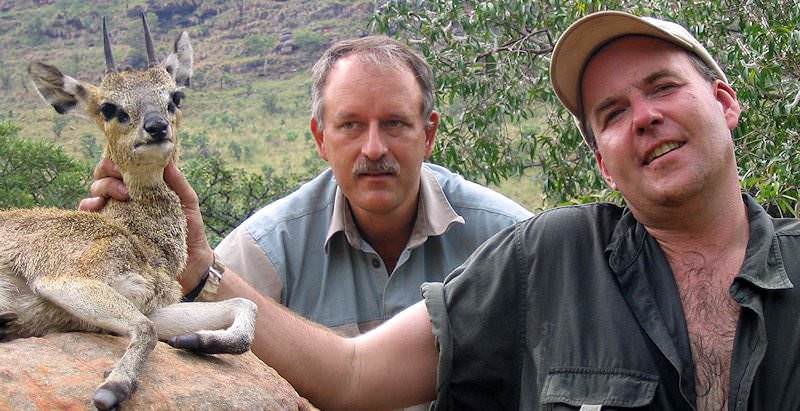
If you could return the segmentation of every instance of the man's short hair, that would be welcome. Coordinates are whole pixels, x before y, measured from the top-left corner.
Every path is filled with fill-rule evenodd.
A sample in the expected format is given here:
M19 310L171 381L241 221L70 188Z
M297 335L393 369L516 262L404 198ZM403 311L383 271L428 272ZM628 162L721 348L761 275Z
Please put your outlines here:
M576 21L562 34L554 48L550 68L550 77L553 88L560 101L572 115L587 145L596 151L596 143L590 129L586 124L582 107L581 84L584 70L587 63L598 50L612 41L625 36L637 35L653 37L670 43L688 52L693 64L706 79L711 73L715 79L719 79L727 83L727 78L717 63L704 47L688 30L676 23L649 17L641 17L618 11L604 11L591 14Z
M395 40L385 36L368 36L360 38L339 41L326 50L312 69L311 109L313 118L317 121L321 129L323 128L324 100L324 90L329 74L339 59L351 56L356 56L362 61L377 65L398 68L407 67L414 75L420 87L422 98L421 114L427 123L434 106L434 80L431 68L422 56L407 46Z

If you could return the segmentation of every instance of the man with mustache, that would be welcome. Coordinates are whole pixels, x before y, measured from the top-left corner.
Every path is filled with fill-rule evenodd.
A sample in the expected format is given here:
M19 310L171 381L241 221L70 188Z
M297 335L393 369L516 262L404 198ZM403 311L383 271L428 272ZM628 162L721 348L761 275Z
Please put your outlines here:
M253 351L316 405L324 409L385 409L436 399L435 410L581 409L736 410L798 410L800 391L798 374L800 329L800 220L773 218L740 188L732 135L742 110L725 73L701 43L679 24L617 12L596 12L574 23L559 38L551 58L550 78L557 96L574 117L607 185L620 191L626 205L603 203L556 208L504 229L482 245L443 281L423 284L424 301L411 306L372 331L354 338L343 338L299 318L250 289L238 276L225 274L219 290L219 297L245 296L260 305ZM168 171L167 180L189 208L197 205L189 186ZM203 339L194 334L176 337L173 346L202 349Z
M374 327L422 298L418 288L425 281L438 281L463 262L475 248L498 231L531 215L527 210L498 193L468 181L442 167L424 162L433 150L439 115L434 109L434 85L431 69L421 56L403 44L380 35L338 42L326 51L313 68L311 128L319 154L331 167L286 197L264 207L231 232L217 247L214 259L205 239L198 235L189 246L190 260L180 280L189 299L213 300L225 266L238 275L262 295L271 298L303 316L347 336L357 335ZM82 209L98 209L105 194L121 198L119 181L109 177L93 183L93 193L99 197L83 201ZM114 176L109 163L100 164L95 177ZM189 223L202 221L189 212Z
M737 126L741 110L735 93L717 62L687 30L675 23L618 12L598 12L576 22L558 39L551 62L551 81L560 100L574 116L607 184L621 192L626 206L606 203L557 208L497 233L443 281L423 284L424 299L370 332L348 340L301 320L250 290L236 275L225 275L219 294L223 296L249 296L259 304L258 329L252 350L321 409L384 409L436 399L435 410L634 409L764 410L797 409L800 402L800 381L798 377L800 320L800 220L771 218L739 185L732 132ZM170 176L170 184L189 206L193 205L188 185ZM179 347L203 346L198 335L185 335L172 342Z

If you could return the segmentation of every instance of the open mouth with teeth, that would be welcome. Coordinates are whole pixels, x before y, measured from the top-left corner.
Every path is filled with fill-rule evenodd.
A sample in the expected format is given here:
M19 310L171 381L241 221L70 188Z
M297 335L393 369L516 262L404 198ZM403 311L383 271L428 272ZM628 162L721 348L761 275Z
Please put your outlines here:
M654 160L660 157L681 147L683 143L672 142L668 143L662 145L658 147L649 154L645 161L645 165L649 164Z

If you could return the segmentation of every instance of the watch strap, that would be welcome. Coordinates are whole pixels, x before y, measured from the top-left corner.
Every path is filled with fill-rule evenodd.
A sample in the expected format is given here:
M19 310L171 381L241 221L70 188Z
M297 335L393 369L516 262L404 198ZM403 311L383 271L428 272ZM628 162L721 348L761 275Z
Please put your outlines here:
M200 292L197 299L201 301L214 301L218 292L218 288L225 271L225 267L214 252L212 263L208 269L205 283Z

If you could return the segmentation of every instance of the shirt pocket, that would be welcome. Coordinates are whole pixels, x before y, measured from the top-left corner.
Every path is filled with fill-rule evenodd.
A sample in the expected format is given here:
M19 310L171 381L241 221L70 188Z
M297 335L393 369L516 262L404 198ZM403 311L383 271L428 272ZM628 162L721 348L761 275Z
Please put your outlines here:
M543 410L568 410L573 409L598 410L642 408L647 409L652 403L658 383L658 376L638 371L619 369L599 369L583 367L554 368L548 371L542 389L540 400Z

